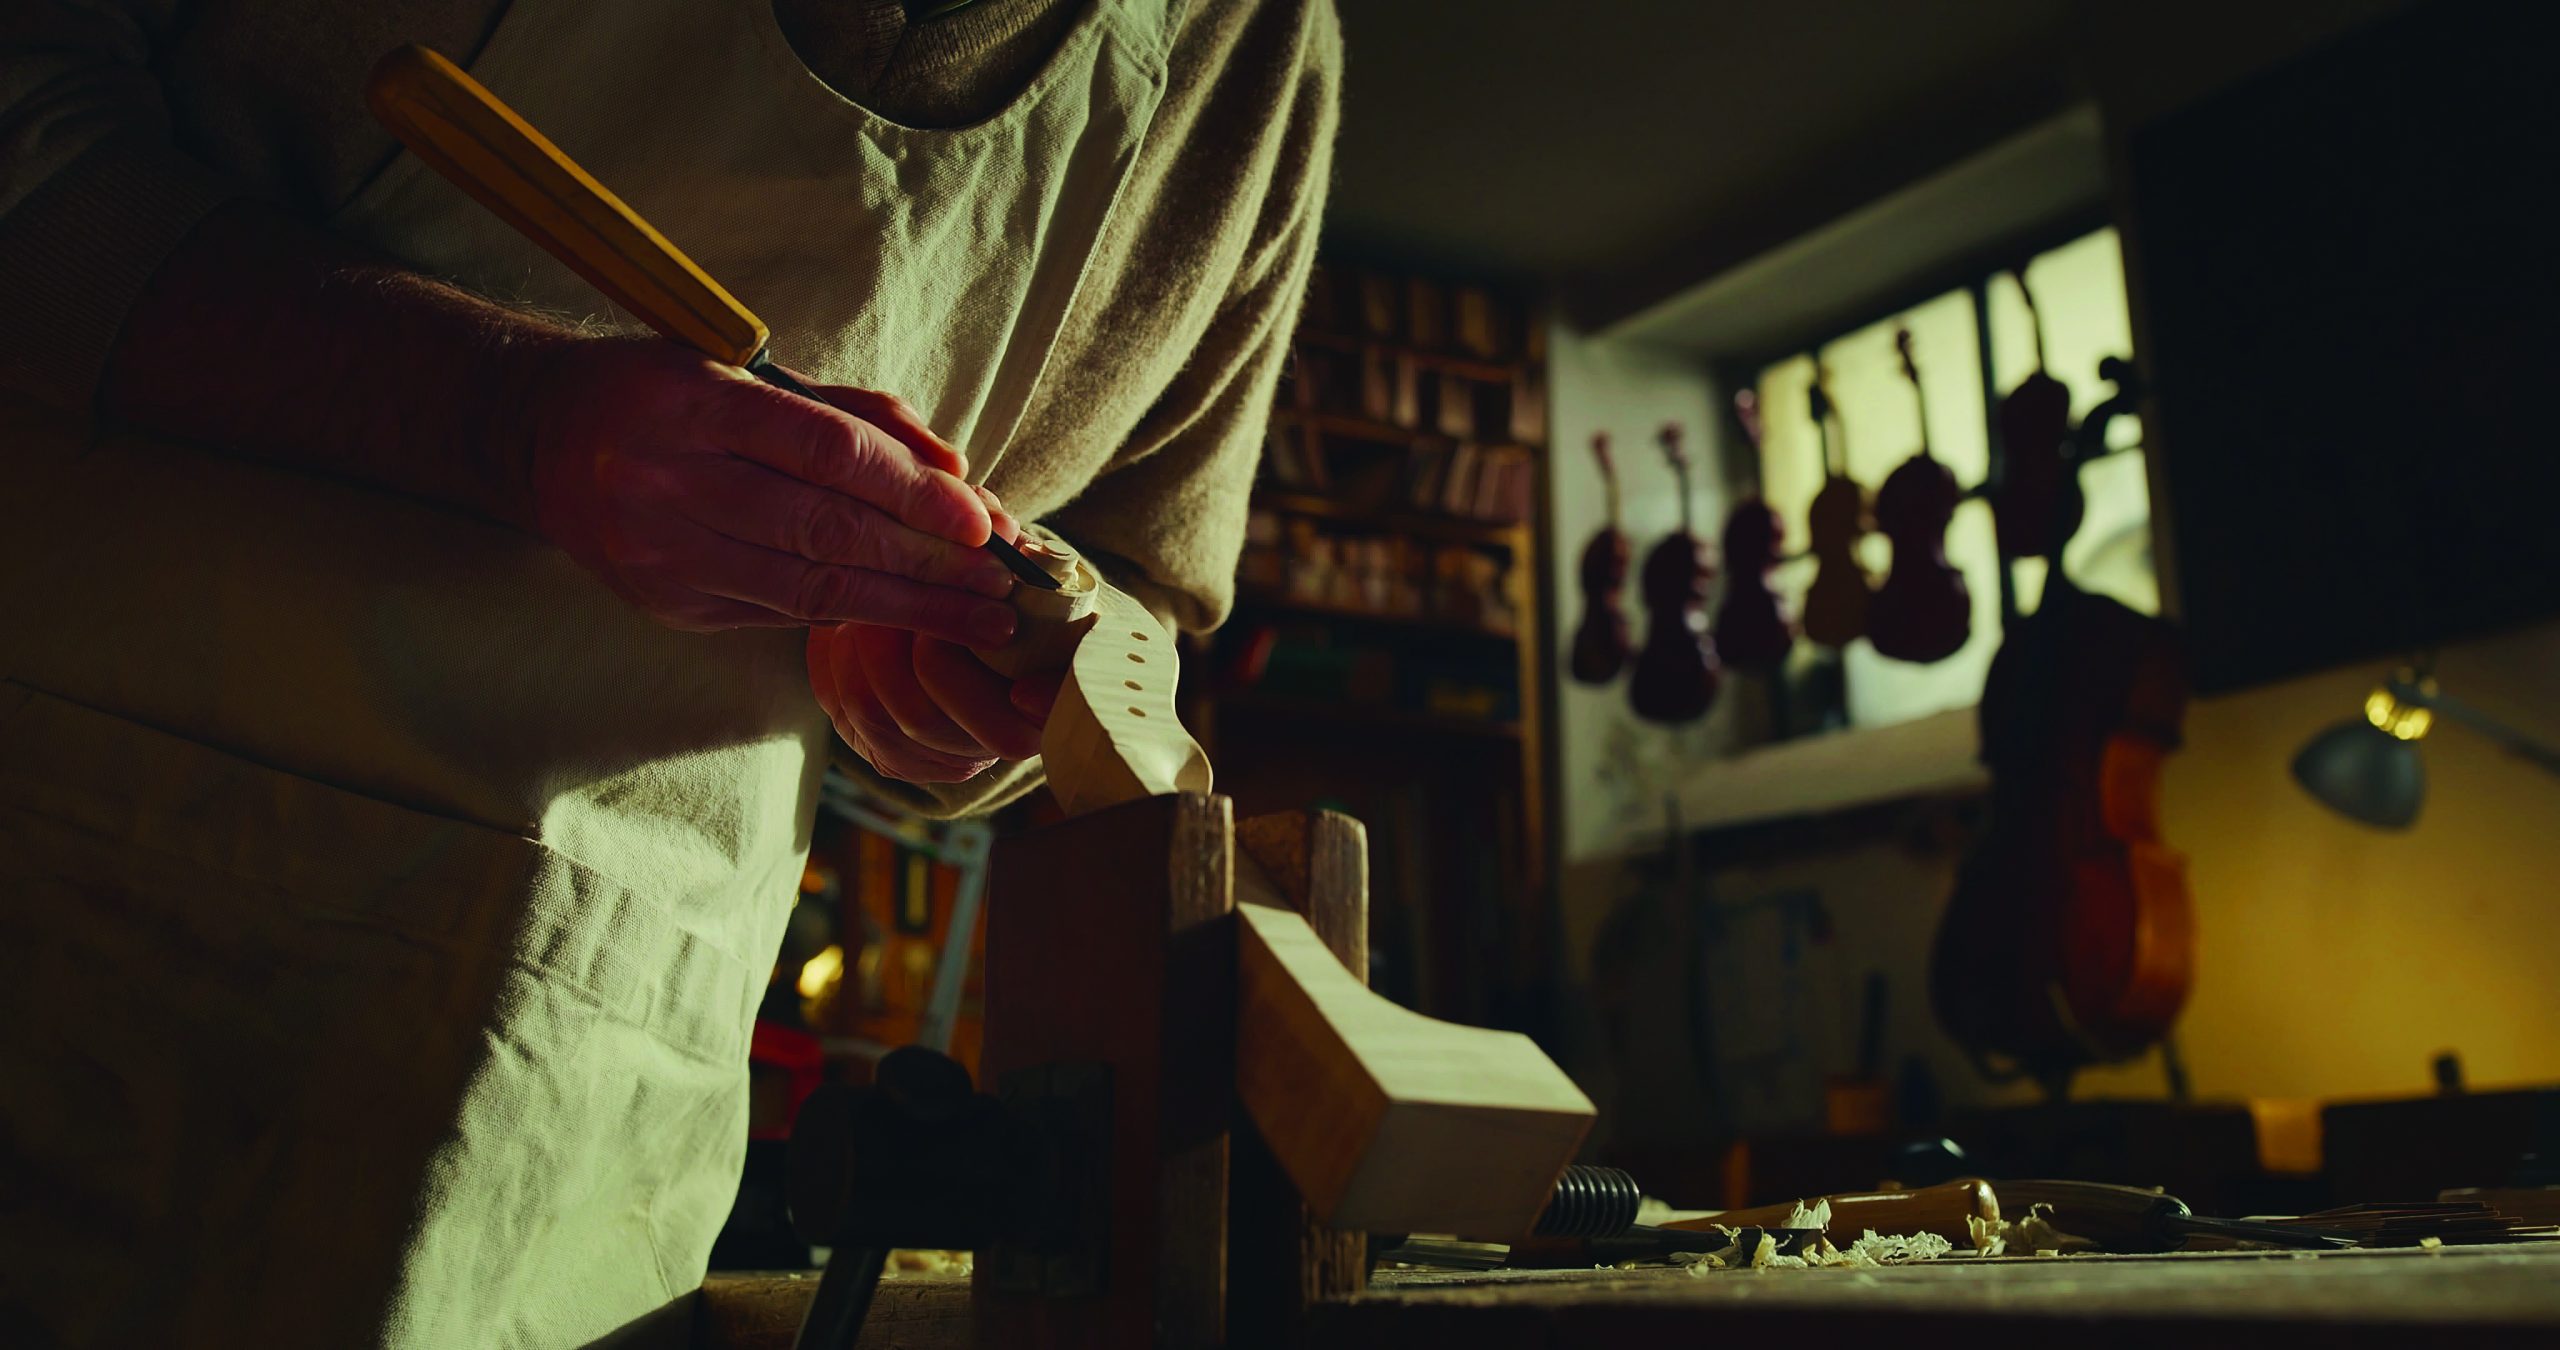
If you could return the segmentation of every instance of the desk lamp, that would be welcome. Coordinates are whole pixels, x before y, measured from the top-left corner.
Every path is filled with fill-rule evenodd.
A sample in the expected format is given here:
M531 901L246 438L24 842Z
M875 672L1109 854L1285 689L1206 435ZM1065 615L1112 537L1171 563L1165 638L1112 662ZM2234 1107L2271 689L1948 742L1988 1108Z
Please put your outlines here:
M2441 692L2431 674L2431 660L2395 672L2367 697L2362 716L2341 721L2312 738L2293 759L2292 772L2305 789L2330 808L2355 820L2387 829L2406 829L2414 822L2424 797L2425 777L2418 744L2439 717L2464 725L2549 772L2560 775L2560 752Z

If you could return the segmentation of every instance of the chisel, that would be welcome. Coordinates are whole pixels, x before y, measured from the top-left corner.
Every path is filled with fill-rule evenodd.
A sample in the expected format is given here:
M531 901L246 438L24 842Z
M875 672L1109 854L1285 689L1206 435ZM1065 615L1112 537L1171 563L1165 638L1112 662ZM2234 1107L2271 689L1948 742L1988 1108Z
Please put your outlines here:
M2158 1252L2178 1249L2189 1235L2208 1235L2304 1249L2327 1250L2356 1246L2354 1240L2325 1230L2197 1216L2177 1197L2127 1186L2077 1181L2027 1180L1996 1182L1997 1193L2013 1217L2024 1218L2038 1205L2051 1206L2045 1220L2062 1232L2087 1239L2109 1252Z
M379 61L367 86L371 112L418 158L665 337L786 391L825 405L828 401L773 362L766 325L630 207L473 78L439 53L410 43ZM1060 584L1001 537L991 535L984 546L1026 585L1055 590Z

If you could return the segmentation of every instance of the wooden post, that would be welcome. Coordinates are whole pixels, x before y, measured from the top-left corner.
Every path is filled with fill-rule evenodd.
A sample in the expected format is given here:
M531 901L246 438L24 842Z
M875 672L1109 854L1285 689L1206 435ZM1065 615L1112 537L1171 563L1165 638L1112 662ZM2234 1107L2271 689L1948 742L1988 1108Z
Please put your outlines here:
M1366 1235L1339 1231L1317 1222L1253 1125L1238 1112L1232 1148L1227 1281L1231 1343L1240 1350L1296 1344L1314 1304L1357 1293L1366 1286ZM1303 914L1326 945L1365 984L1367 969L1367 865L1365 831L1358 821L1337 813L1299 811L1256 817L1236 824L1239 871L1253 867L1286 904Z
M976 1343L991 1350L1218 1346L1225 1340L1229 1126L1233 1111L1235 1006L1231 806L1224 796L1183 793L1127 801L999 844L992 872L986 959L987 1010L981 1086L1001 1094L1009 1074L1046 1065L1108 1064L1112 1085L1108 1244L1099 1292L1061 1296L1003 1289L982 1252L974 1285Z

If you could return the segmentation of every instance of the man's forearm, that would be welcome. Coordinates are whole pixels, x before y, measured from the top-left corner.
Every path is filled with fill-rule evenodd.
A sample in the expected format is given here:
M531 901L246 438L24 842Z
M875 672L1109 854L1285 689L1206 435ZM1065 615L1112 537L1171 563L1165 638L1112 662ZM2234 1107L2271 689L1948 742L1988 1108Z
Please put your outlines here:
M542 353L573 337L568 331L409 272L268 206L243 203L210 216L164 264L127 323L108 368L101 398L109 416L242 453L366 481L520 525L529 523L528 450L515 409L528 392Z

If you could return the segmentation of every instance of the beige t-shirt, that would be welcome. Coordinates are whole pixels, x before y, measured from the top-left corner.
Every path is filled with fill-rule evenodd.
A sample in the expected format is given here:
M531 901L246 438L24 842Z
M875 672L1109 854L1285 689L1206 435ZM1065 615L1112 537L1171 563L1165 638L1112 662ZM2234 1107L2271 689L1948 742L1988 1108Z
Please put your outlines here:
M1331 0L1192 0L1174 6L1169 84L1060 336L1047 375L990 484L1018 514L1050 524L1097 560L1111 580L1183 629L1212 628L1227 612L1260 437L1314 251L1337 116L1340 40ZM0 389L77 409L89 405L121 324L155 269L205 214L230 199L262 195L316 221L345 204L398 150L363 109L362 82L382 51L415 40L467 61L505 12L504 0L390 0L359 6L324 0L30 0L0 8L0 295ZM1036 72L1078 0L981 0L946 17L911 26L896 0L777 0L777 17L812 72L886 117L923 124L964 122L1002 104ZM1003 766L969 785L901 795L936 812L978 809L1028 787L1020 766Z

